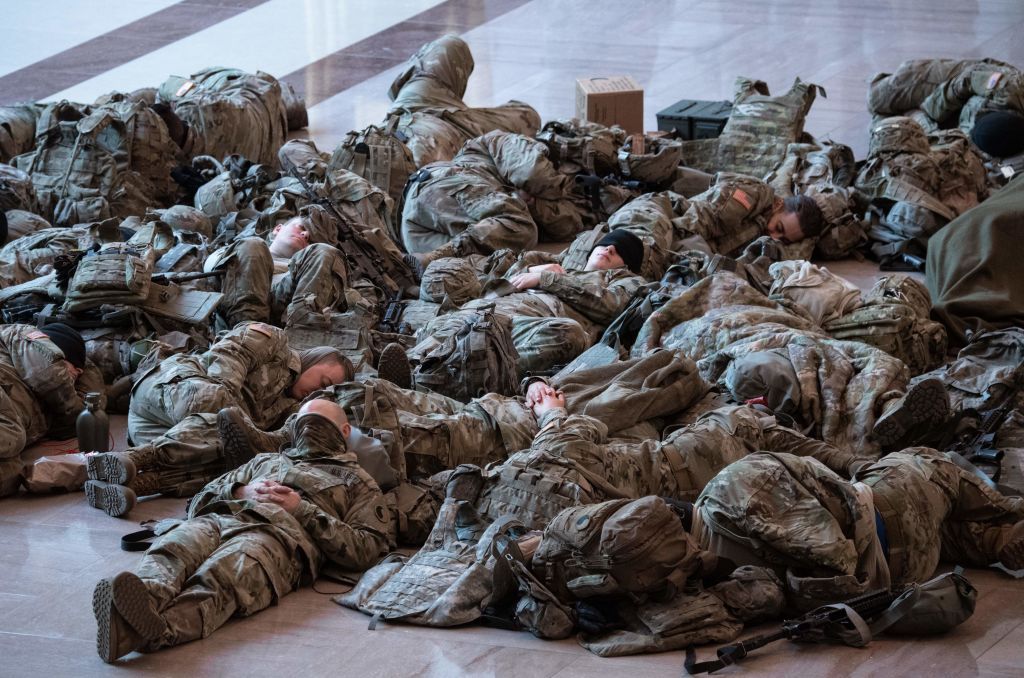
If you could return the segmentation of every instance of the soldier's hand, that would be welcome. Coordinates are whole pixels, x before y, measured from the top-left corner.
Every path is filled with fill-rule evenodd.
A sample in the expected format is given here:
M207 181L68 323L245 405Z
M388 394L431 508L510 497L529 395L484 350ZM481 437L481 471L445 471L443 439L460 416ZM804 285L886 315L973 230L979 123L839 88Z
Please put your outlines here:
M520 290L536 288L540 282L540 273L526 272L515 275L510 279L510 283L515 287Z
M277 504L290 513L294 512L301 500L301 495L290 488L273 481L268 481L258 492L258 500L264 502Z
M535 381L528 385L525 402L526 406L532 408L536 404L540 402L545 395L553 395L556 393L555 389L548 384L542 381Z
M259 493L264 487L266 481L261 480L238 487L233 492L233 498L241 500L259 500Z

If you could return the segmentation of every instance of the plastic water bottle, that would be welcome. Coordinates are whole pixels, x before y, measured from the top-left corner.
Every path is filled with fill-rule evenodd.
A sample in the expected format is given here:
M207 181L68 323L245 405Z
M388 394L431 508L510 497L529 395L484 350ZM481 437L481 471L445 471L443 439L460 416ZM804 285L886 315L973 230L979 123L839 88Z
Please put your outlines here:
M84 397L85 408L76 419L76 430L80 452L104 452L109 451L109 419L107 414L100 406L101 393L96 392L89 392Z

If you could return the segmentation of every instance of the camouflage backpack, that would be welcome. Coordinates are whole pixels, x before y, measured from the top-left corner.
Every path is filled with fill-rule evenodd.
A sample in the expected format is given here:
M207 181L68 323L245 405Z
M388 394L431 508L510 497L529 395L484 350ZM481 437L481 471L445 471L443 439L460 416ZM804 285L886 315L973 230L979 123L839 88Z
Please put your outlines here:
M113 243L102 247L99 251L82 258L70 281L63 309L67 312L82 311L105 304L139 304L148 299L154 262L154 251L148 247L136 247L123 243Z
M365 572L353 590L334 599L339 604L372 615L371 628L381 619L430 626L446 627L472 622L479 618L487 606L508 596L515 589L515 580L496 548L496 542L502 534L512 539L526 530L513 519L506 517L487 525L468 501L449 498L441 505L435 525L422 548L410 558L395 553Z
M172 104L175 113L195 131L200 147L194 149L195 154L205 154L219 159L235 152L255 163L276 167L278 149L287 141L288 117L280 83L271 75L261 72L252 74L236 69L214 67L205 69L186 78L174 75L161 85L158 92L158 100Z
M511 320L505 316L494 312L492 308L461 310L442 316L424 329L425 339L409 352L409 357L415 366L412 377L416 390L433 391L464 402L489 393L508 395L515 393L519 381L516 366L518 354L512 341Z
M115 216L127 216L144 212L149 200L141 189L142 178L128 169L127 161L130 157L131 134L124 122L113 112L101 109L88 115L67 102L59 102L48 107L40 117L36 149L14 159L14 165L31 176L41 214L56 226L70 226Z
M408 179L417 169L412 153L406 143L406 136L397 129L399 116L391 116L383 126L371 125L359 131L351 131L334 151L328 163L328 171L343 169L353 172L386 192L394 202L392 218L397 224L401 213L403 193Z
M10 165L0 164L0 211L19 210L34 212L39 209L37 203L35 191L32 179L27 173Z
M931 304L927 289L916 279L903 275L890 275L880 279L864 297L864 306L824 324L823 328L835 339L858 341L874 346L903 361L915 376L940 366L945 362L948 339L944 326L929 319Z
M676 169L682 162L682 145L680 141L669 137L657 137L643 136L642 148L637 148L639 135L629 136L618 152L618 173L627 180L639 181L648 186L668 186L674 181Z
M974 149L966 135L958 129L941 130L929 137L931 148L931 155L938 167L940 177L938 199L956 215L961 214L975 206L988 195L987 176L982 158Z
M31 150L35 142L37 118L39 114L39 106L32 104L20 104L22 105L0 106L0 162L8 163L15 157Z
M826 224L822 232L816 239L814 252L817 257L824 259L844 259L868 241L867 230L864 222L853 213L853 201L848 190L834 185L812 185L805 190L804 194L812 198L821 210Z
M571 173L583 173L604 176L615 172L618 166L617 154L626 137L625 131L616 126L610 128L591 122L574 119L556 120L546 123L536 137L548 147L550 159L563 171Z
M682 589L686 580L700 565L700 549L684 529L677 514L660 497L648 496L637 500L621 499L567 509L554 518L545 529L543 538L533 558L533 569L544 584L564 601L607 596L625 597L635 600L644 595Z

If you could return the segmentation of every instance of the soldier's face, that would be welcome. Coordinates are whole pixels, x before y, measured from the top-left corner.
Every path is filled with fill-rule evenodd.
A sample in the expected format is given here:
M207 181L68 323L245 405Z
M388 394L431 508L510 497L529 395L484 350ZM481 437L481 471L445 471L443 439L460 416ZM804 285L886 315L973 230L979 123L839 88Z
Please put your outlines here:
M766 229L767 234L773 239L781 242L784 244L791 244L803 240L805 236L800 226L798 215L794 212L788 212L783 210L779 210L772 215L768 222Z
M270 247L272 253L276 256L288 258L309 245L309 234L304 221L298 217L278 226L273 230L273 237Z
M585 268L586 271L610 270L625 267L625 263L621 256L618 254L614 245L596 246L590 255Z
M314 365L301 373L291 388L291 396L297 399L304 399L317 390L326 388L335 384L341 384L351 379L343 365L328 362L324 362Z

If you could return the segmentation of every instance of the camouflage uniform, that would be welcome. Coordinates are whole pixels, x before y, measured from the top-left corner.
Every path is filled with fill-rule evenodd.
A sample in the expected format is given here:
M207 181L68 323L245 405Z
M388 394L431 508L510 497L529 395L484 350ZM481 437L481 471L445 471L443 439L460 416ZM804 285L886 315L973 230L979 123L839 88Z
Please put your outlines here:
M239 405L260 428L269 429L281 421L297 402L286 394L300 372L299 355L289 347L287 336L283 330L261 323L243 323L233 329L202 354L174 356L141 375L133 387L128 422L128 435L134 445L146 445L193 413L216 413L224 407Z
M928 579L942 554L977 566L995 561L998 540L1012 524L1024 516L1024 502L1019 498L1006 498L988 489L982 481L949 462L943 455L921 447L892 454L858 473L856 482L845 481L813 459L778 453L755 453L728 466L709 483L696 502L694 532L706 547L741 564L767 564L788 572L786 582L796 604L807 608L823 600L842 599L866 590Z
M926 131L931 132L956 122L963 131L969 133L979 112L986 110L1011 110L1024 114L1024 74L1013 66L993 59L975 60L925 59L904 61L893 74L882 73L876 76L870 85L868 97L868 110L875 116L907 115L925 124ZM918 108L924 115L914 114Z
M739 254L745 245L762 235L773 212L776 199L775 191L765 182L750 176L720 172L716 175L714 183L710 189L690 199L689 205L684 214L673 220L675 235L672 250L695 249L685 245L683 241L692 236L699 236L710 248L712 252L727 255Z
M19 485L23 467L20 455L24 448L42 438L55 426L69 426L84 405L75 388L75 381L69 372L62 352L44 333L28 325L0 325L0 497L14 492Z
M388 115L401 115L399 130L404 135L418 168L439 160L450 160L467 140L494 130L501 130L528 135L534 134L540 128L540 117L534 109L525 103L514 101L493 108L470 108L461 100L474 67L473 57L466 42L454 35L446 35L423 46L406 63L389 88L388 95L393 103Z
M164 635L146 649L177 645L208 636L233 616L249 616L269 606L301 585L313 582L323 570L363 571L394 546L393 528L380 489L359 466L334 426L323 420L302 424L293 449L284 454L260 454L245 465L209 483L190 505L188 519L159 537L135 569L167 624ZM302 501L292 514L275 504L233 498L236 487L265 479L277 481L301 493Z
M496 131L469 141L451 161L432 163L414 174L407 189L401 227L402 240L410 252L426 252L448 244L451 255L486 254L504 248L521 251L533 248L541 234L547 239L567 239L576 233L582 225L581 217L552 210L544 211L542 216L552 217L547 221L536 221L527 203L539 198L549 205L564 199L569 210L568 192L571 187L566 176L559 173L547 158L547 146L525 136Z

